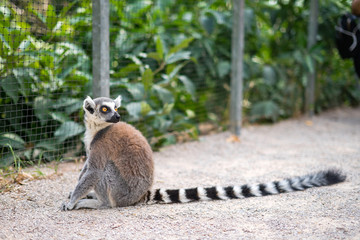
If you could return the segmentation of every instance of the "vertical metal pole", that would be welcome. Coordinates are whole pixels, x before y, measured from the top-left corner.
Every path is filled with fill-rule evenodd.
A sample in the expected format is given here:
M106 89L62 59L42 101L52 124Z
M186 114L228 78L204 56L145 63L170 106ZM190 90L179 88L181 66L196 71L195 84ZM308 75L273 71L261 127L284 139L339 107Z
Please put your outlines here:
M93 73L93 83L92 90L94 98L102 96L103 97L109 97L110 93L109 72L110 65L109 48L109 0L92 0L92 5L93 9L92 16L93 19L92 24L92 39Z
M308 76L306 90L305 109L309 117L311 117L314 115L315 101L315 91L316 69L316 64L314 60L315 59L311 59L312 69L313 67L313 72L309 73ZM310 7L310 15L308 25L308 30L307 49L310 50L316 42L316 38L318 29L318 0L311 0Z
M233 0L233 17L232 40L232 49L231 53L232 55L231 59L232 63L231 81L230 112L230 128L231 132L235 135L240 136L242 119L242 104L243 92L242 94L243 86L243 66L244 44L244 7L245 5L244 0Z

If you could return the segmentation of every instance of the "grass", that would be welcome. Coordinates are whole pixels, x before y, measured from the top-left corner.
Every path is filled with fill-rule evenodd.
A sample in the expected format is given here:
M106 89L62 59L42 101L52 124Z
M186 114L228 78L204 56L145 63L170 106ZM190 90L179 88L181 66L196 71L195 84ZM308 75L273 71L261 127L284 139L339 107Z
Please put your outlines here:
M21 185L25 184L30 181L34 180L50 178L54 176L58 175L58 167L62 159L57 159L54 163L48 166L42 167L41 162L42 156L40 156L39 160L36 165L32 162L26 166L32 166L25 171L24 171L22 167L24 164L19 156L16 155L11 146L11 145L7 144L12 154L14 162L13 166L7 167L9 168L0 169L0 193L11 191L17 185ZM49 168L54 171L50 173L44 173L44 168Z

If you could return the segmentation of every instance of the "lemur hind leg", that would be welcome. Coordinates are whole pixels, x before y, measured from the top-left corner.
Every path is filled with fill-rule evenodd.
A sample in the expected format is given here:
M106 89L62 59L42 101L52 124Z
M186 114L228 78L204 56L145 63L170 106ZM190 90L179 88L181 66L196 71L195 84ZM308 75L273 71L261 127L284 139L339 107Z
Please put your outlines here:
M91 192L87 194L86 199L95 199L96 201L97 197L97 196L95 192Z
M106 208L108 207L101 202L101 201L94 199L82 199L78 201L74 207L74 209L95 209Z
M124 198L127 198L134 189L130 189L127 181L123 178L114 164L114 163L110 162L105 166L104 173L101 179L96 185L94 189L96 193L97 199L107 206L112 207L119 207L128 206L131 204L127 203L123 204L121 200ZM118 203L120 199L120 204Z
M96 193L95 192L91 192L89 193L83 198L81 199L97 199ZM71 198L72 192L70 192L68 198L69 200Z

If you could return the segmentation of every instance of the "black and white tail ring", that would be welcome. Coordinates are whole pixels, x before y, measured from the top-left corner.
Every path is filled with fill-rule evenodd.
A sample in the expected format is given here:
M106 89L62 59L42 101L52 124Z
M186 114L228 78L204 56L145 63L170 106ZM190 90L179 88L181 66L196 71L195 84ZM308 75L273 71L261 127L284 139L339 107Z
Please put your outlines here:
M345 181L346 177L338 170L331 170L321 171L313 174L309 174L304 176L291 178L262 184L250 185L247 184L235 186L221 187L216 186L210 187L201 187L182 189L156 189L148 191L145 202L148 204L159 203L184 203L196 201L222 200L233 199L238 199L252 197L258 197L304 190L308 188L326 186L336 184Z

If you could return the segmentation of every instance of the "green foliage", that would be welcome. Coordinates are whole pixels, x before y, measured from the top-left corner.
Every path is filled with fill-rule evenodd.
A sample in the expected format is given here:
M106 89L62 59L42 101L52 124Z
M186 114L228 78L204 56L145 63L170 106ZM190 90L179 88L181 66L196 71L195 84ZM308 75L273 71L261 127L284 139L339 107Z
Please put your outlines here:
M315 60L317 77L316 88L316 112L345 103L353 105L360 102L359 88L356 87L356 79L352 63L340 59L334 44L336 22L343 12L350 11L349 2L327 0L320 3L318 43L312 48L307 50L307 29L309 14L310 1L247 1L247 7L252 10L246 11L252 15L253 24L247 28L244 70L245 78L245 111L251 121L266 120L275 121L279 119L299 114L303 112L305 101L305 90L308 74L315 71L310 61Z
M140 129L155 148L174 143L177 132L184 132L195 138L198 134L197 124L204 121L211 121L217 124L226 124L230 87L231 56L232 0L187 1L177 0L110 0L110 37L111 95L116 96L123 95L122 118ZM69 152L78 155L83 131L81 106L84 96L91 95L92 10L90 1L54 0L45 8L34 7L30 1L16 1L4 0L0 5L0 124L0 162L1 166L27 161L52 160ZM341 60L334 46L334 26L341 13L350 10L349 1L324 0L320 2L318 43L311 49L307 49L307 31L310 1L291 0L265 1L246 1L245 18L244 96L243 102L245 119L249 121L274 121L303 113L304 95L308 74L316 70L317 75L316 90L316 112L342 104L355 105L360 103L360 92L356 85L352 62ZM316 69L312 66L311 61L316 61Z
M4 132L0 134L1 159L0 166L5 166L10 164L18 158L24 160L33 161L37 158L49 160L53 160L56 156L72 149L69 139L74 138L78 141L84 127L75 122L70 116L75 113L77 114L81 108L82 101L76 98L83 95L84 86L91 80L89 70L86 66L89 65L89 59L83 50L74 43L60 41L64 36L71 37L70 32L71 28L69 23L64 17L68 8L63 8L56 17L53 5L48 5L46 13L36 11L32 6L18 6L8 1L6 1L0 5L0 49L4 50L0 52L0 85L1 89L0 96L0 109L1 115L0 122ZM46 30L47 35L40 36L18 12L34 16ZM66 94L73 98L65 98Z
M193 111L190 108L195 106L194 100L196 99L195 92L195 87L190 79L186 76L180 74L181 70L191 61L190 52L184 50L193 39L191 38L185 39L177 45L167 50L165 49L161 39L157 37L153 40L156 47L156 52L144 53L140 53L136 56L127 54L126 57L132 61L122 69L132 69L132 77L121 78L117 79L113 78L112 85L112 91L121 92L124 97L124 106L130 116L126 119L135 125L147 136L154 147L162 146L167 144L174 143L174 138L170 136L172 132L190 131L193 136L197 136L197 131L194 123L188 113ZM122 77L122 73L113 75L115 76Z
M180 59L191 58L192 61L187 63L185 67L180 67L180 79L193 96L197 95L197 105L187 105L187 112L193 113L196 122L209 120L209 115L214 115L214 105L218 113L223 113L228 99L223 95L228 93L222 86L226 83L228 87L230 68L231 14L231 1L159 1L139 1L112 1L111 22L112 26L111 30L112 54L111 64L114 78L126 78L133 79L138 76L136 63L128 57L145 53L148 58L143 61L153 69L166 70L164 64L173 64ZM186 101L181 101L175 105L184 108ZM184 49L178 53L179 48ZM162 59L165 54L165 59Z

